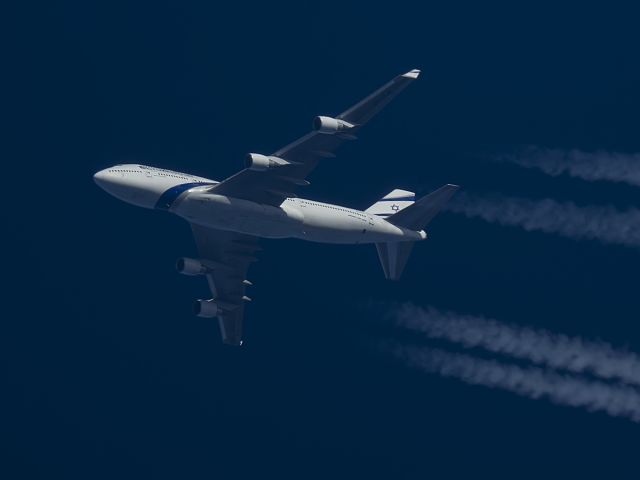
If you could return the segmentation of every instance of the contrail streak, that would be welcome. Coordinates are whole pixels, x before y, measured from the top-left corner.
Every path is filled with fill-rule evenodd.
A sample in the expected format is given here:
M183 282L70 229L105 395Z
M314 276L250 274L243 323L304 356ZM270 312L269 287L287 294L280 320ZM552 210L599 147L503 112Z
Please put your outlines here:
M424 309L411 304L402 304L398 310L392 312L393 319L399 326L424 333L429 338L446 340L469 348L478 347L494 353L506 355L549 367L579 374L588 373L606 380L616 380L640 387L640 357L634 353L616 349L605 342L594 342L575 337L550 332L545 330L505 324L494 320L448 312L443 312L430 307Z
M580 207L570 202L562 203L550 199L536 200L529 200L510 197L485 197L460 193L449 202L446 208L449 211L462 214L468 217L477 217L491 223L510 226L517 226L528 231L539 231L556 234L573 239L591 239L606 243L635 247L640 246L640 210L634 208L622 211L610 206L592 206Z
M515 365L477 358L468 355L418 347L392 346L390 350L394 355L402 359L409 365L427 372L445 377L456 378L468 384L503 389L531 399L546 398L554 404L585 408L589 411L601 411L615 417L623 417L640 423L640 394L632 388L621 386L613 386L600 382L562 375L535 367L524 368Z
M571 176L590 181L596 181L601 180L626 183L640 187L640 154L628 154L602 151L590 152L585 152L578 150L547 149L535 147L528 147L515 154L502 156L499 158L526 168L533 168L538 169L551 176L556 176L566 173Z

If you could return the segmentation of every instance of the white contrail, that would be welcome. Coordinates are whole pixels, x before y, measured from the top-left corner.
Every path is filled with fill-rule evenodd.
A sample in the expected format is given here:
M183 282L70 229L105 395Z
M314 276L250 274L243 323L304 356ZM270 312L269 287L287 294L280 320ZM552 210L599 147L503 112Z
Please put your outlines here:
M535 367L524 368L519 366L436 349L401 346L396 345L388 348L395 356L403 359L409 365L430 373L458 379L469 384L503 389L532 399L545 398L556 404L584 408L590 411L602 411L612 416L627 418L635 422L640 422L640 394L630 387L614 386L601 382L562 375Z
M561 203L550 199L531 200L509 197L488 197L459 193L448 203L446 210L463 214L468 217L477 217L491 223L520 227L528 231L539 231L556 234L575 239L592 239L607 243L636 247L640 246L640 210L634 208L622 211L610 206L578 206L570 202Z
M640 357L634 353L615 348L604 342L594 342L580 338L522 326L510 325L490 319L440 311L431 307L423 308L407 303L391 313L394 320L399 326L423 333L430 338L446 340L469 348L478 347L494 353L502 354L532 362L536 364L580 374L587 373L597 376L605 380L616 380L640 387Z
M505 155L498 158L501 160L508 161L527 168L536 168L549 175L556 176L566 173L571 176L589 181L606 180L604 181L622 182L640 187L640 153L630 154L603 151L587 152L576 150L547 149L529 146L512 155Z

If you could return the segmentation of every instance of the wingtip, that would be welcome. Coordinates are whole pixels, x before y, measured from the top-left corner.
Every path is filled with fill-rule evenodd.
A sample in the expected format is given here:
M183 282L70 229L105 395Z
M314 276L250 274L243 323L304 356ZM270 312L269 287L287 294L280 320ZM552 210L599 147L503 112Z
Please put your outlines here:
M402 75L402 77L413 79L417 79L421 72L422 71L418 69L414 69Z

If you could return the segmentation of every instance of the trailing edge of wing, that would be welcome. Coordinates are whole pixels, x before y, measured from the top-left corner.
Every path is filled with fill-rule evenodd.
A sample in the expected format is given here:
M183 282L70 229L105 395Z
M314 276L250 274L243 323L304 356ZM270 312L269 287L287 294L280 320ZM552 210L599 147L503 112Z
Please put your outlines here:
M217 315L223 342L230 345L241 345L242 341L244 306L251 299L245 294L246 287L251 285L250 281L246 280L246 275L250 265L256 260L254 253L261 250L256 237L227 231L218 230L191 224L194 237L202 262L206 265L211 265L211 271L206 275L214 301L221 307L222 313Z

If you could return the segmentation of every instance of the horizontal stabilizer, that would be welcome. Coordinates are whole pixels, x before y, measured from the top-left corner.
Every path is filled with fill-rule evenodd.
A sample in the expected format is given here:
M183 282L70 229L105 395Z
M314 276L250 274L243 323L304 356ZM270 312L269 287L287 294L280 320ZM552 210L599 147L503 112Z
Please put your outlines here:
M394 225L412 230L422 230L440 211L453 195L459 188L459 186L448 184L420 199L413 204L386 219Z
M364 211L368 213L384 218L386 218L408 207L414 203L415 199L415 193L408 191L399 189L395 189Z

